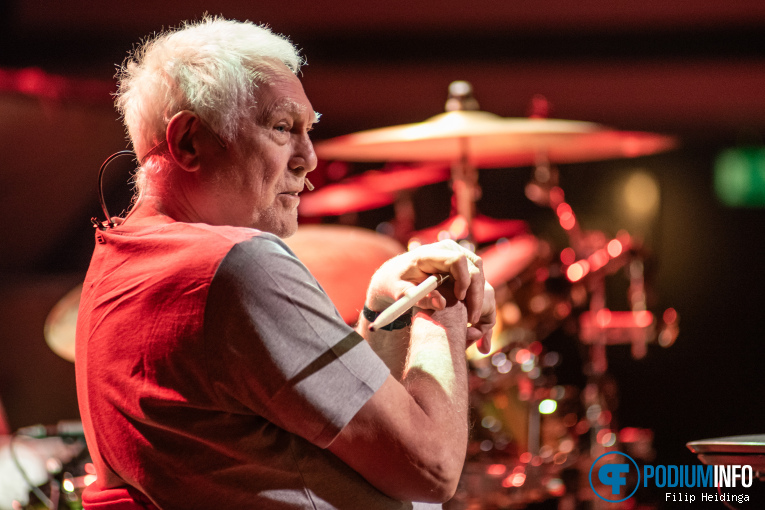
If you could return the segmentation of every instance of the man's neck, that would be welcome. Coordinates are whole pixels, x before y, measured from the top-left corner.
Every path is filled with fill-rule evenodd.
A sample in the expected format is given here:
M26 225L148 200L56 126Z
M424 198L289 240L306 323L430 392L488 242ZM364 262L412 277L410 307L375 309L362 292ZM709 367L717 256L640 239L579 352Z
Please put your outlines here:
M123 222L124 224L132 226L146 226L181 221L168 214L162 206L161 200L154 196L145 196L142 194L138 199L135 205L128 214Z

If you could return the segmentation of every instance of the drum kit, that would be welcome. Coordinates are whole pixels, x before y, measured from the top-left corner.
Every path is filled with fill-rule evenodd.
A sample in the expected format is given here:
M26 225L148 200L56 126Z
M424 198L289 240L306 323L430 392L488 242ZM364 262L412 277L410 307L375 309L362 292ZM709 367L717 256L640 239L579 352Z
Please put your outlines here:
M678 334L678 314L671 308L658 317L648 310L643 263L644 253L637 239L623 231L612 237L600 232L583 231L560 185L556 165L649 155L674 148L676 142L672 137L642 132L616 131L595 123L545 118L546 103L539 97L534 98L535 111L530 118L504 118L479 110L468 82L452 82L444 113L418 123L363 131L315 144L320 160L388 164L384 169L368 171L322 187L302 197L299 211L303 217L338 216L394 204L393 235L409 248L443 239L452 239L482 255L486 278L496 289L498 320L489 356L480 354L473 346L469 350L472 433L458 494L445 506L451 510L527 508L536 505L572 509L586 499L591 506L598 504L586 481L590 461L609 448L619 448L640 459L653 455L651 430L616 427L616 387L607 370L606 345L628 344L635 358L644 357L649 341L671 346ZM533 234L524 220L490 218L475 209L481 194L478 176L479 168L531 167L531 178L524 191L529 200L553 210L570 245L559 251ZM451 190L452 215L436 225L414 231L413 204L415 188L449 180ZM583 381L579 386L557 377L562 362L560 353L548 347L545 339L562 329L570 332L585 361L579 361ZM623 270L628 282L629 311L610 310L606 306L606 277Z
M524 508L553 501L557 508L573 508L585 499L586 473L592 459L607 448L617 447L639 458L651 455L651 431L616 427L614 382L607 372L606 345L629 344L635 357L643 357L649 341L671 346L678 334L678 314L671 308L659 316L647 310L642 246L625 231L613 236L581 229L560 185L556 165L649 155L674 148L676 141L672 137L649 133L612 130L596 123L545 118L546 102L535 97L536 111L528 118L504 118L479 110L468 82L451 83L445 112L419 123L369 130L316 143L315 150L321 161L382 162L388 166L328 184L302 195L298 213L305 218L339 216L394 205L392 236L354 226L324 223L301 226L287 244L315 275L348 323L356 321L370 277L383 261L414 246L449 238L482 255L486 279L495 287L498 311L491 353L485 356L472 347L468 350L473 427L465 467L457 495L444 507L453 510ZM524 191L530 200L553 210L570 246L560 249L533 234L525 220L490 218L475 209L480 193L478 168L531 167L531 178ZM414 230L414 191L424 186L446 182L451 186L452 215L437 225ZM46 326L46 339L55 353L73 361L74 331L78 294L75 290L52 311ZM576 348L584 353L581 363L582 385L563 381L557 376L563 361L560 353L546 345L546 339L562 329L575 338ZM605 277L623 270L628 281L629 311L607 309Z
M96 480L95 470L86 447L82 425L79 421L63 421L51 426L36 425L22 428L7 436L0 436L0 510L42 509L51 510L65 509L70 510L81 509L81 493L87 485Z

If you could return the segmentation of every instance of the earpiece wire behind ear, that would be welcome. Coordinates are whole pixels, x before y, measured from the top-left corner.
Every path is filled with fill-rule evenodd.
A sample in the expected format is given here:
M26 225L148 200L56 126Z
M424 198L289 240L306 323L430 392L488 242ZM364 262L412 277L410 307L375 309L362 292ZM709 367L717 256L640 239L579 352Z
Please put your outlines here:
M106 219L105 221L100 222L94 217L90 219L94 227L100 230L106 230L115 227L116 225L112 220L106 204L105 202L103 190L103 176L106 168L112 161L120 157L129 156L136 160L137 156L134 151L127 150L123 150L115 153L108 157L102 164L99 171L97 185L98 196L99 202Z

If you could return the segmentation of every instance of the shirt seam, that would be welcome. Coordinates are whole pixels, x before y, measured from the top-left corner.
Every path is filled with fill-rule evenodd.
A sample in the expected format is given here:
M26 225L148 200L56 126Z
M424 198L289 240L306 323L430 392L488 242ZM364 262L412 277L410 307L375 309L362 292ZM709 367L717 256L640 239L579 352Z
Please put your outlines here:
M318 510L316 505L309 489L303 473L295 451L295 442L291 440L289 447L293 462L300 476L301 481L303 486L303 490L306 497L312 506L313 510Z

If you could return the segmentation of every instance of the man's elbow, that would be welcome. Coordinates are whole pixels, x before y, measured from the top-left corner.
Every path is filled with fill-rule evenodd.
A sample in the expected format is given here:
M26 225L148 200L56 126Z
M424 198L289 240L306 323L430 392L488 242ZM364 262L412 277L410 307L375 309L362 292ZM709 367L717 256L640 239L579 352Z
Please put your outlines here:
M456 492L460 478L461 477L457 476L452 478L439 480L438 482L429 484L428 489L429 490L423 491L411 498L402 498L409 500L430 503L444 503L450 500Z
M466 450L466 439L458 440L454 437L448 438L441 435L441 440L436 440L436 434L429 437L430 440L419 443L421 447L417 455L422 462L419 466L427 484L432 488L428 499L422 501L442 503L452 498L456 492L461 476L465 460Z
M421 480L416 481L409 478L387 488L378 486L378 488L388 496L394 499L404 501L411 501L431 503L443 503L451 499L455 494L459 480L459 476L449 479L441 479L435 480L431 477L425 477Z
M453 497L457 489L460 479L464 462L464 456L456 455L447 456L441 452L417 464L416 473L401 478L400 483L396 485L394 490L397 494L388 494L396 499L434 503L444 503Z
M438 466L433 468L433 479L436 483L432 502L442 503L447 501L453 497L457 489L461 476L462 470L464 463L464 455L456 457L452 456L441 461Z

